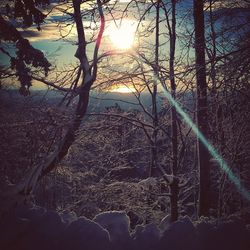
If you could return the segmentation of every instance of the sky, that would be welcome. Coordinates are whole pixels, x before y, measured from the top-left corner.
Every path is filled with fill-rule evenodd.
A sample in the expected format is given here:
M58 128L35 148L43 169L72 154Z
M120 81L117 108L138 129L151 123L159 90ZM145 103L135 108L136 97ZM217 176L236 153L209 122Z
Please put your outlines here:
M147 38L144 33L141 38L138 38L142 30L155 25L155 12L154 7L141 23L137 33L136 30L138 23L138 10L142 16L148 4L141 4L139 10L135 6L131 4L124 18L120 30L115 27L120 25L119 18L122 16L122 11L128 4L128 0L121 0L116 6L116 10L112 12L112 17L110 14L110 10L104 9L106 13L106 27L103 38L100 53L110 51L116 51L119 55L112 57L111 65L114 69L121 70L121 68L126 71L131 70L133 65L138 65L128 60L128 55L140 47L140 51L144 53L143 47L147 48L147 54L148 58L153 57L154 53L152 53L154 50L153 46L155 38L153 31ZM77 48L77 37L75 27L69 19L68 15L63 14L63 11L69 6L61 5L60 8L54 8L42 26L41 32L34 26L28 29L18 28L26 38L28 38L34 47L42 50L51 63L59 68L78 63L74 55ZM181 34L181 32L192 32L192 0L185 0L177 4L177 34ZM180 35L177 40L176 59L180 56L183 49L189 52L189 56L193 57L193 48L190 49L182 43L189 42L185 39L179 42ZM90 21L90 17L83 17L87 40L91 38L93 34L92 30L88 28L90 26L98 28L99 23L94 24ZM166 37L161 36L161 42L166 44L160 48L162 58L167 58L169 44ZM88 47L88 54L91 59L94 46L90 44ZM164 23L160 23L160 29L161 33L168 31ZM71 30L68 36L63 38L59 35L65 36ZM1 63L8 59L3 57ZM129 61L129 65L126 67L126 61ZM119 19L115 22L113 18ZM86 9L89 6L82 6ZM164 16L163 11L160 16ZM72 7L69 11L72 12ZM41 87L42 85L36 86Z
M131 44L136 48L139 44L144 46L146 45L150 47L149 53L153 55L152 51L155 38L153 33L147 37L142 36L139 42L139 35L136 31L138 23L138 9L131 4L126 15L123 19L121 26L119 18L122 16L122 11L127 5L127 1L123 1L116 5L116 11L112 11L112 17L106 9L106 16L105 14L106 22L106 27L103 38L100 53L110 51L114 51L120 54L112 58L112 64L113 68L121 69L121 61L122 63L122 68L126 70L131 69L131 63L126 68L123 58L130 53L134 51L126 44ZM55 9L46 20L46 24L43 24L41 32L37 31L35 26L28 30L19 30L23 32L23 35L30 39L34 47L41 49L52 63L56 63L58 67L70 63L70 64L78 62L74 56L76 49L76 45L77 39L75 26L68 25L70 22L66 21L67 26L65 25L58 25L59 22L67 20L68 16L61 13L61 11ZM155 23L155 11L153 7L149 14L145 15L145 20L142 21L139 28L139 33L148 26L154 27ZM89 29L86 29L86 36L89 40L94 33ZM65 39L61 39L59 31L64 35L73 27L69 35ZM148 5L146 4L141 4L140 9L141 16L144 12ZM93 51L93 45L88 45L89 57L91 58ZM86 28L91 25L90 20L84 18L84 24ZM166 29L162 23L161 28L162 30ZM121 88L125 93L127 89ZM116 29L116 25L120 28L121 29ZM114 22L113 18L118 19Z

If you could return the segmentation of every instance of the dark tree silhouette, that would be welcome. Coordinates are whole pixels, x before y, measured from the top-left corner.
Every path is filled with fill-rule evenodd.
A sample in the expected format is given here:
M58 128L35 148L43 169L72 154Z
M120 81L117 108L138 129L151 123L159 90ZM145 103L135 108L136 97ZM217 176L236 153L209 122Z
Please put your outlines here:
M42 68L46 76L49 70L50 64L43 54L40 50L36 49L31 45L27 39L24 39L20 33L11 22L8 18L3 15L0 15L0 41L5 41L12 42L16 48L16 54L17 55L13 56L0 45L0 51L9 57L10 59L11 68L15 73L21 85L20 90L20 94L25 96L29 94L29 88L31 85L31 74L29 66L37 68ZM26 26L30 26L34 23L36 24L38 29L40 30L40 25L43 21L46 16L39 10L35 6L34 1L30 0L16 0L14 7L14 18L18 17L22 18L23 22ZM11 12L10 6L8 11L7 16L9 16Z
M205 59L205 39L204 35L205 31L204 24L204 12L203 10L204 6L203 1L195 0L193 2L194 27L195 33L195 47L196 65L197 97L197 101L196 105L197 109L197 124L200 132L206 137L208 136L207 101L207 91ZM197 143L198 155L198 165L200 173L200 180L199 199L199 215L207 216L209 214L210 198L210 176L209 155L207 150L204 144L198 139Z

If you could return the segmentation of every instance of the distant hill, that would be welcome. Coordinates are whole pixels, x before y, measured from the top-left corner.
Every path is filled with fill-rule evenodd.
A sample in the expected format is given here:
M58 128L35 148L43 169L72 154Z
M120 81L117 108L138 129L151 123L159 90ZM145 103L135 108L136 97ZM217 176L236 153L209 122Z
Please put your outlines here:
M142 107L133 93L106 92L99 93L92 91L88 108L88 112L103 112L109 107L117 105L122 109L126 111L133 110L143 111ZM0 92L0 104L3 105L13 106L16 103L31 103L37 105L59 105L61 102L65 94L59 91L51 90L32 90L30 96L25 97L21 96L17 90L12 89L4 91L2 89ZM192 94L189 92L179 94L181 95L182 104L190 109L193 109L194 102ZM140 97L140 101L145 109L151 110L151 95L148 93L142 93ZM162 109L163 103L167 101L164 96L159 95L157 100L158 110Z

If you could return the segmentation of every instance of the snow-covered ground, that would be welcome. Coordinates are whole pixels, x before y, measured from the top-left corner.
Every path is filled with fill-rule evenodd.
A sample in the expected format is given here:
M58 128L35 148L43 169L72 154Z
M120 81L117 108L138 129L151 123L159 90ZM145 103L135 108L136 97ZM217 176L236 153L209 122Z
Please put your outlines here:
M222 220L213 220L204 218L197 222L192 222L188 217L184 217L173 223L160 228L156 224L139 225L132 231L129 225L129 217L123 212L117 211L105 212L98 215L92 220L82 217L77 218L75 214L66 212L59 214L53 211L46 211L44 208L20 208L11 212L2 219L0 225L0 249L10 250L14 249L59 250L69 249L76 250L138 250L225 250L246 250L250 249L250 233L246 226L237 218L229 218ZM169 219L162 222L169 223ZM165 231L161 229L165 227Z

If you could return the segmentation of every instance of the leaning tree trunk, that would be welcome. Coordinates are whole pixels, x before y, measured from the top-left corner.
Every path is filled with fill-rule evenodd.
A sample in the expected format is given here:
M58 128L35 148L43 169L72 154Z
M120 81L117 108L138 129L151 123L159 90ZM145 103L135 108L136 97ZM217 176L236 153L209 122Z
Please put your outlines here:
M64 137L58 145L54 152L49 155L44 161L33 168L31 170L23 181L5 192L0 198L6 199L4 204L7 208L15 204L23 202L25 196L31 193L40 179L56 167L57 164L64 158L73 142L75 141L75 135L79 128L88 106L90 89L96 79L97 73L98 53L105 26L105 21L101 1L97 0L97 4L100 17L100 29L95 43L95 47L93 57L93 63L90 65L86 52L87 42L85 36L80 6L82 2L79 0L73 0L74 18L76 25L78 37L78 48L75 56L80 60L80 68L83 76L78 91L78 103L75 111L74 118Z
M105 21L100 0L97 0L98 10L100 15L100 19L101 23L99 32L96 41L94 53L93 58L93 63L91 67L86 53L87 42L85 36L80 7L82 1L76 0L73 1L74 15L74 19L76 26L78 37L78 48L75 56L79 59L80 63L80 67L83 74L83 78L80 86L79 93L78 98L79 96L78 102L75 113L74 119L64 138L60 148L59 147L58 153L50 163L49 165L44 168L39 177L39 179L49 172L54 169L57 163L62 160L75 140L75 135L79 128L83 118L86 113L89 101L89 96L91 87L96 79L97 73L98 52L100 45L102 37L104 31Z
M206 78L205 55L205 39L204 16L204 12L203 10L204 6L203 1L199 0L193 0L193 14L194 18L195 40L195 46L196 68L197 94L197 101L196 105L197 109L197 123L199 131L206 137L208 136L208 127L207 104L207 87ZM210 176L209 155L205 145L198 139L197 141L198 157L198 164L200 175L199 198L199 210L198 212L199 216L206 216L209 214L210 200Z
M76 26L78 37L78 48L75 56L79 59L80 63L80 67L83 74L83 78L80 86L78 103L75 112L73 121L66 134L55 158L48 166L44 168L39 178L39 179L52 170L58 162L62 160L68 152L69 149L75 140L75 135L79 128L83 118L87 110L88 105L89 101L89 95L90 89L94 81L91 72L89 61L86 52L86 47L87 43L86 42L84 29L82 21L80 6L82 1L76 0L73 1L74 15L74 19Z

